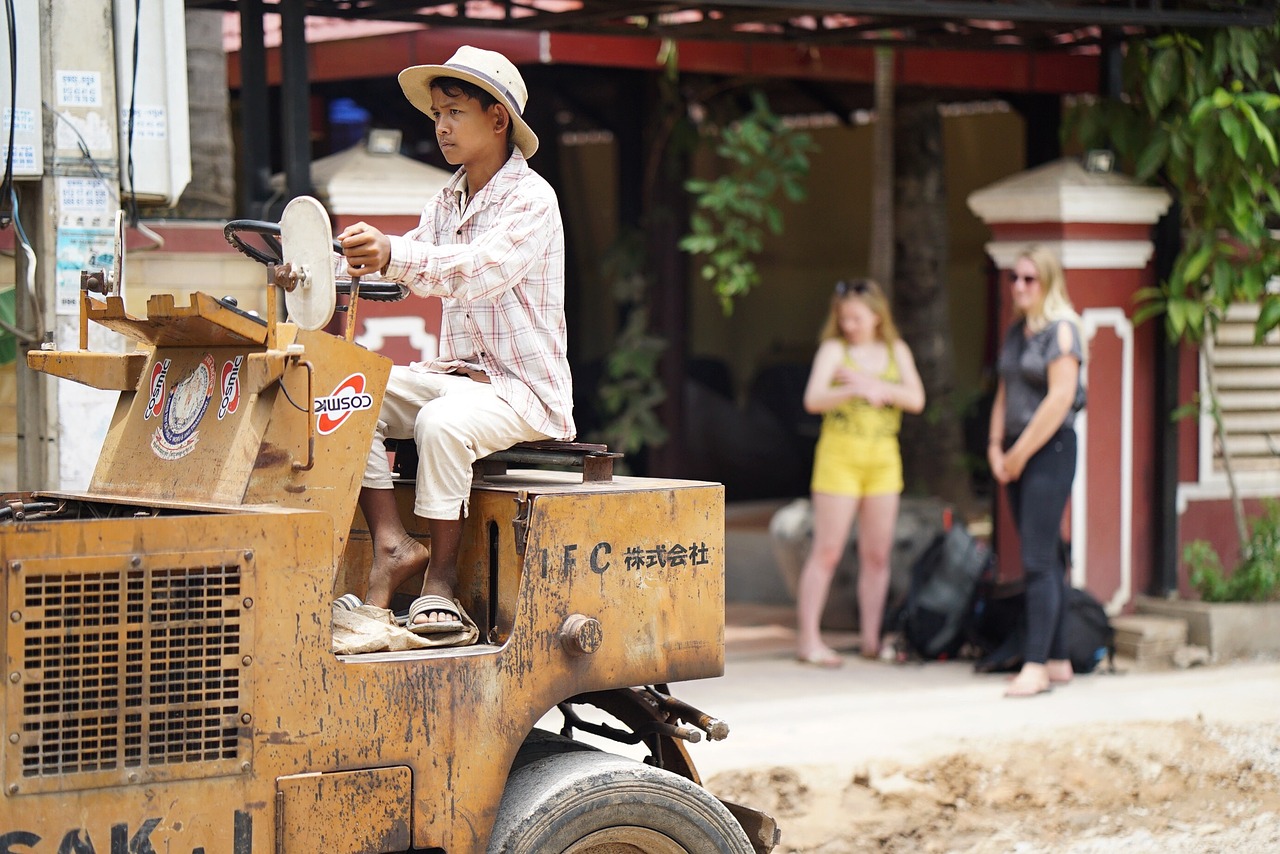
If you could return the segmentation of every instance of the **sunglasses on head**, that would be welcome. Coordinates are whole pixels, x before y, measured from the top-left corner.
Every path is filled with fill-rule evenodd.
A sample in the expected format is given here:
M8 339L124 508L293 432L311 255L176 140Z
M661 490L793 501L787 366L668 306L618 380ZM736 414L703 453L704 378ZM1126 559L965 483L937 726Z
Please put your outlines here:
M844 280L840 280L835 283L835 295L842 297L847 296L851 294L861 296L870 293L870 284L865 280L856 280L850 281Z

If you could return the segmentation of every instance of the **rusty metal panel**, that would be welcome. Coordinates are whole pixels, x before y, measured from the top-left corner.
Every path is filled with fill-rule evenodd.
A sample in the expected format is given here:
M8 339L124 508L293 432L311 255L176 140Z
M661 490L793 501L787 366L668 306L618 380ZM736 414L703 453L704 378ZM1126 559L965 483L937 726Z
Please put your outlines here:
M275 396L269 426L254 450L256 454L244 493L243 503L321 511L329 514L334 530L334 554L342 554L349 533L378 414L378 405L392 365L387 358L320 331L303 331L297 333L297 343L303 347L311 381L302 370L292 370L280 382L281 393ZM308 449L308 436L314 446Z
M161 349L155 352L143 373L142 386L136 394L122 395L90 485L91 491L141 498L161 497L239 505L256 458L275 388L258 395L240 394L236 375L250 351L218 348Z
M237 512L171 511L134 517L135 505L80 501L85 506L54 519L37 518L0 527L0 598L5 604L3 709L6 735L0 742L0 837L9 832L43 840L39 850L111 850L204 851L234 854L275 850L275 779L289 774L387 764L363 753L370 740L360 701L335 707L325 669L332 664L329 623L332 527L325 514L262 508ZM127 685L141 672L147 705L142 736L125 730L118 757L109 756L108 714L132 715ZM37 685L39 700L54 705L33 718L20 705L27 682ZM41 776L21 777L31 744L43 744ZM118 577L125 603L112 612L115 590L93 586L115 584ZM127 619L141 612L141 626L114 628L122 610ZM38 639L37 658L24 670L28 637ZM107 768L106 762L141 762L141 768ZM233 595L229 579L239 567L240 595ZM131 582L143 573L141 607ZM109 698L111 678L127 684ZM339 689L356 698L359 685ZM27 619L42 621L45 627L26 626ZM197 569L215 567L205 578Z
M529 728L555 704L578 694L618 687L716 676L723 673L724 546L724 487L699 482L632 479L604 484L584 484L573 473L512 473L506 486L475 488L459 563L459 597L472 613L485 605L482 590L496 596L494 632L501 646L469 649L418 673L432 708L427 720L407 724L424 727L422 735L401 746L401 731L376 739L370 751L388 760L413 750L412 743L430 743L431 749L403 759L415 767L415 845L461 852L482 851L502 793L504 771ZM396 671L393 662L349 662L351 682L358 676L370 716L379 714L372 686ZM600 630L586 650L564 640L573 634L576 614L596 622ZM525 547L521 558L516 546L521 497L529 503ZM384 713L404 701L410 687L389 685ZM424 817L466 815L466 822L431 822Z
M4 791L10 795L239 774L249 769L252 757L253 671L246 658L253 646L253 559L243 551L181 552L11 560L7 565L4 703L8 738L4 758Z
M703 484L646 489L613 492L583 490L564 494L540 494L533 497L528 544L523 560L525 585L533 589L532 595L522 595L515 623L551 629L569 615L559 613L565 604L600 623L602 641L588 668L573 660L558 662L582 690L717 676L723 672L724 538L723 487Z
M412 773L406 766L331 773L317 773L277 778L277 854L314 854L318 852L343 852L347 854L376 854L404 851L410 849L411 789Z
M51 566L85 574L94 564L66 562L92 554L115 572L164 567L152 561L169 554L174 565L188 561L197 541L205 550L252 559L254 584L253 639L240 649L262 673L252 685L251 752L240 772L198 779L214 766L199 760L190 779L162 777L103 788L85 788L86 772L65 773L65 789L0 796L0 827L62 840L82 827L100 851L120 823L158 850L270 851L280 839L316 844L305 818L290 817L292 801L307 805L312 819L337 802L339 810L316 824L351 830L366 821L355 802L379 804L375 830L405 849L398 822L408 822L412 845L466 854L483 853L512 757L531 726L558 702L586 692L717 675L723 670L723 487L689 481L626 478L585 485L577 474L513 472L474 490L460 564L459 598L494 630L491 643L467 648L339 657L331 652L330 616L334 560L332 517L262 505L243 511L212 513L175 510L173 515L133 519L133 507L95 504L75 519L12 523L0 538L0 587L9 610L25 597L22 574ZM321 780L277 787L278 779L402 766L411 771L410 807L399 808L401 783L380 779L317 793ZM378 850L379 840L324 837L314 850ZM22 657L22 633L9 625L3 637L6 658ZM0 745L6 768L21 767L21 751L6 738ZM17 722L6 694L6 724Z

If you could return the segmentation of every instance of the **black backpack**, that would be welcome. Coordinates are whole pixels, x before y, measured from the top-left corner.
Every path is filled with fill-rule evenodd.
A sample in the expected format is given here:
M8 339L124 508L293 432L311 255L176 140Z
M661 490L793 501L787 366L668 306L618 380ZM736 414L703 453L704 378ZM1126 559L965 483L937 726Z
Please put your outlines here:
M965 643L979 581L991 565L992 559L988 548L974 539L963 526L953 524L936 536L912 567L909 589L895 621L912 652L926 660L953 658Z
M1068 656L1074 673L1082 674L1094 671L1104 659L1108 662L1106 670L1114 672L1115 632L1102 605L1086 590L1070 587L1065 594L1063 624ZM1020 619L1008 626L1008 633L1002 638L991 638L998 641L974 666L975 672L1015 672L1022 667L1026 634L1025 620ZM1025 605L1025 594L1020 594L1007 600L1020 611Z
M1068 656L1076 674L1092 672L1105 657L1110 668L1114 671L1115 632L1102 605L1088 591L1071 586L1066 595L1063 631L1066 638Z

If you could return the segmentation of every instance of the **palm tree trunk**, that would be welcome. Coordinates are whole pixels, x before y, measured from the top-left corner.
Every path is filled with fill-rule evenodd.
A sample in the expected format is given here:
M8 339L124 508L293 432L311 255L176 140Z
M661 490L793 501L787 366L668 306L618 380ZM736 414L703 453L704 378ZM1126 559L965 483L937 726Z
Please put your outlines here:
M926 391L927 407L923 417L905 419L902 434L902 452L908 492L936 496L954 504L967 516L975 507L972 485L963 463L964 446L960 415L956 407L954 356L946 274L948 262L948 238L941 121L937 101L930 97L903 99L900 94L895 121L895 277L893 295L894 312L904 339L912 349Z
M875 51L875 112L873 157L871 239L869 250L869 276L888 289L893 288L894 258L894 85L893 67L894 53L892 48L878 47Z

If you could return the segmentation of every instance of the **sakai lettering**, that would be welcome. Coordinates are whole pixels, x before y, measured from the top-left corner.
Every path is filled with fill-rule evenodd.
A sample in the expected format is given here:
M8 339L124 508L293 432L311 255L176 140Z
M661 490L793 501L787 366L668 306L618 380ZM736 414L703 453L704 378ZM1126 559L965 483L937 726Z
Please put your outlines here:
M98 849L89 831L84 828L73 828L66 831L56 840L44 838L32 831L18 830L0 833L0 854L27 854L31 852L49 852L53 854L151 854L157 854L150 837L161 822L161 818L146 818L134 829L126 821L110 826L108 848ZM252 817L238 809L234 814L232 854L252 854ZM205 854L206 845L196 845L191 848L192 854ZM181 850L173 847L173 840L166 840L165 850Z

